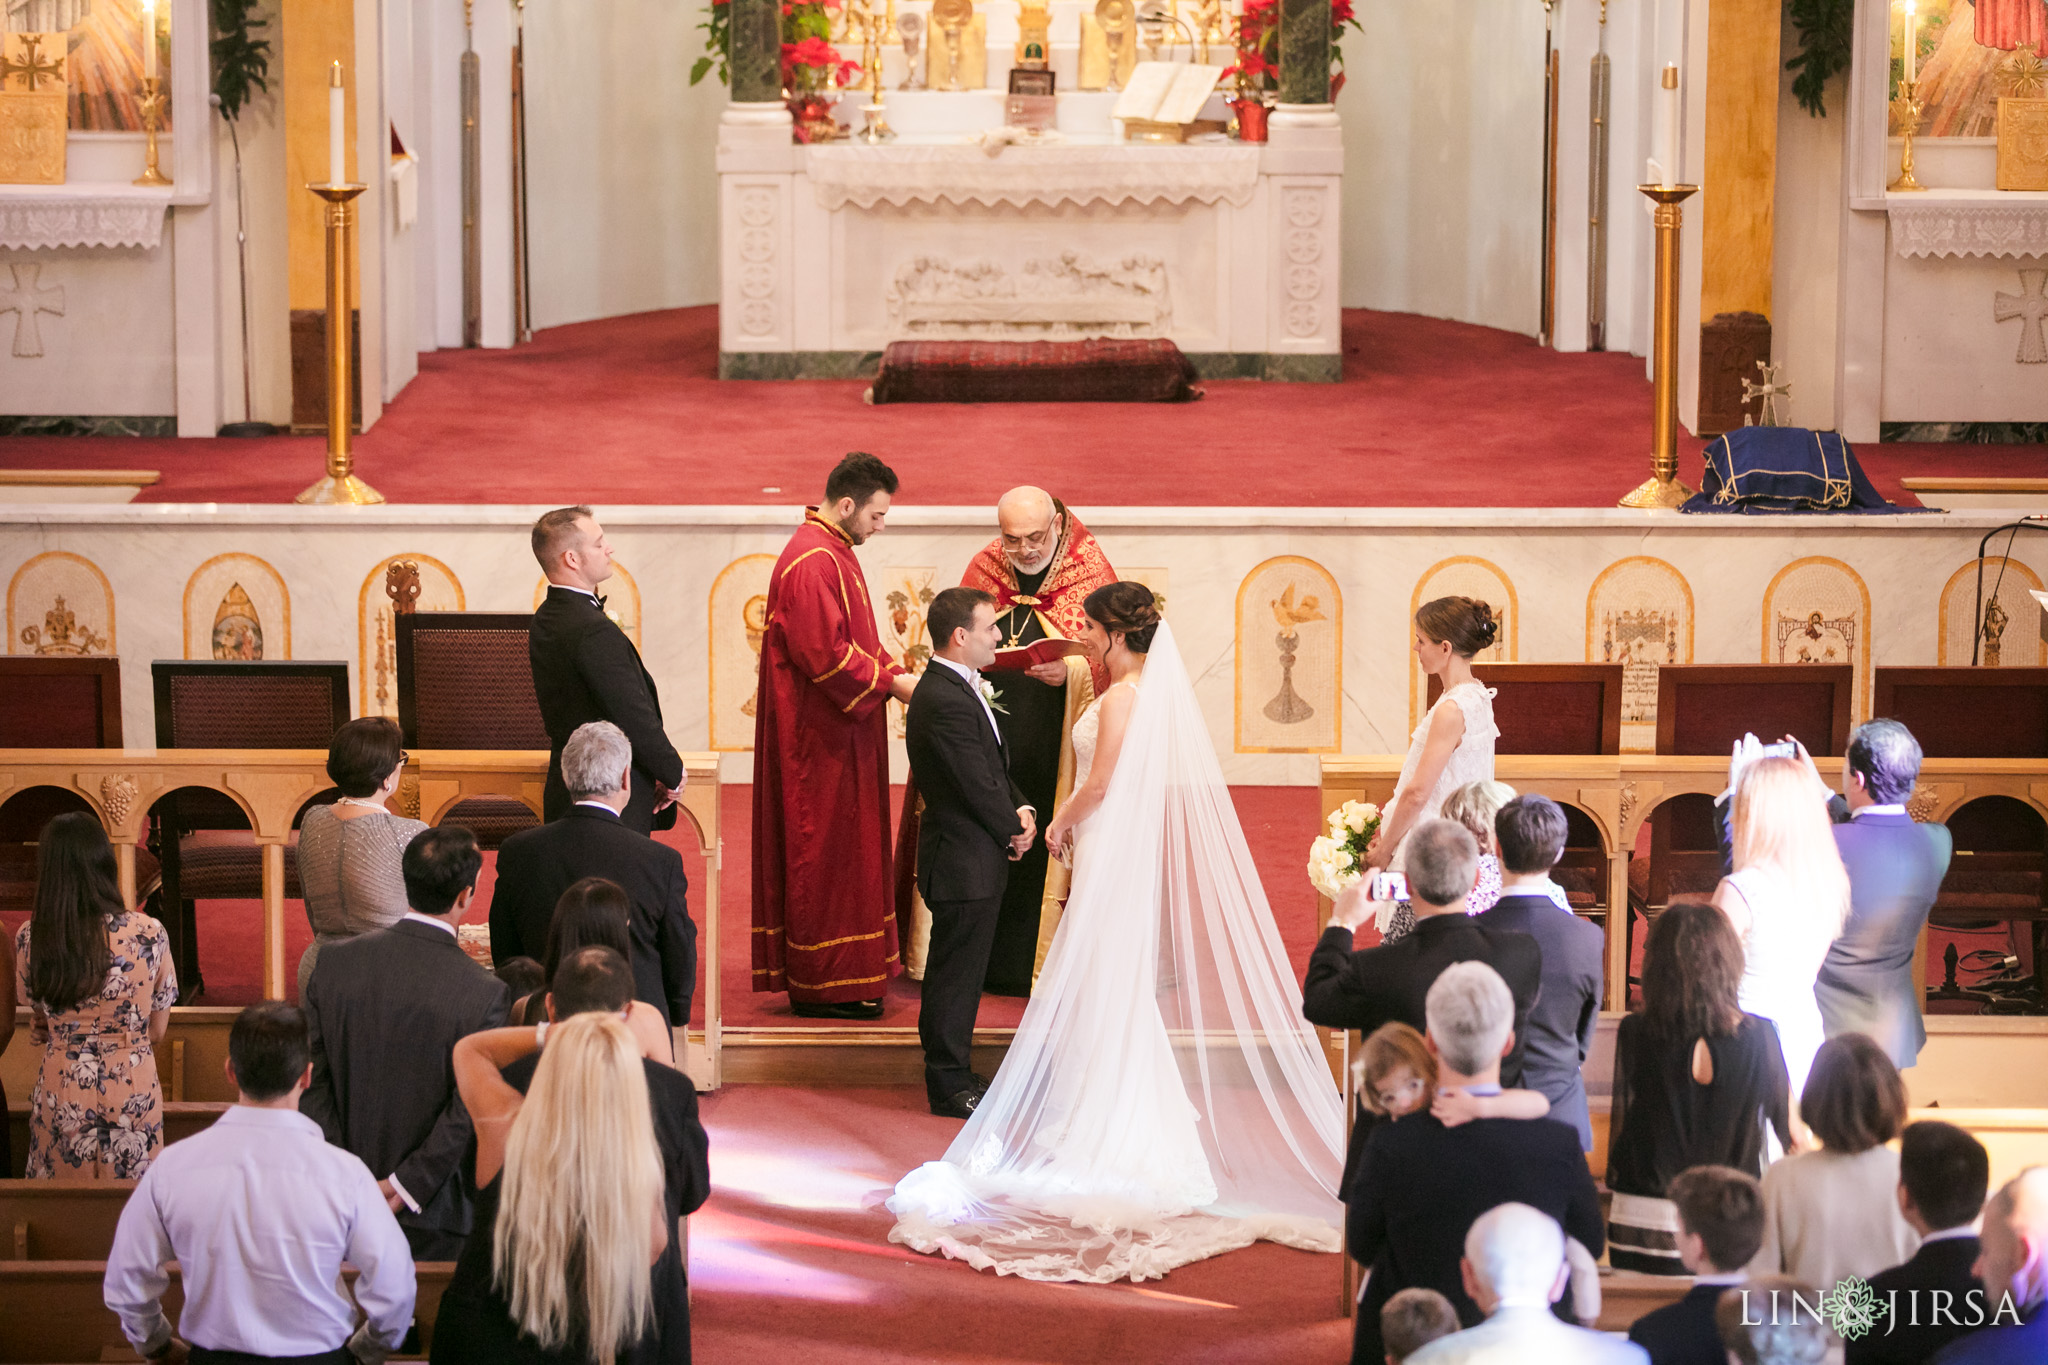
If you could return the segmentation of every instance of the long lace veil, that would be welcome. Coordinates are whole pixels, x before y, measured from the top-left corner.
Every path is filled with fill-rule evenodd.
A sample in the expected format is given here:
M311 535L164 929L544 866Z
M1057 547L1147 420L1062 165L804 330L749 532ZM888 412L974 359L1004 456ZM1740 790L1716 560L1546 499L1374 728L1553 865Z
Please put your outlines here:
M888 1206L900 1217L891 1239L1032 1278L1102 1280L1155 1277L1178 1265L1262 1238L1325 1252L1339 1248L1342 1108L1329 1068L1302 1013L1299 992L1171 630L1162 622L1152 643L1106 800L1080 828L1071 895L1032 999L993 1086L944 1157L906 1176Z

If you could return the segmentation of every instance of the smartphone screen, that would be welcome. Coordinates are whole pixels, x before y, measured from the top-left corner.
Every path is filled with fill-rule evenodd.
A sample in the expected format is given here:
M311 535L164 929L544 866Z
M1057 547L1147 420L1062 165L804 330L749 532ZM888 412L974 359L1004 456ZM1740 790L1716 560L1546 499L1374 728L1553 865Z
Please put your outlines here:
M1379 872L1374 875L1370 898L1379 901L1405 901L1409 899L1408 885L1404 874L1395 872Z
M1790 758L1797 756L1797 746L1793 742L1786 741L1762 745L1761 757L1779 758L1777 757Z

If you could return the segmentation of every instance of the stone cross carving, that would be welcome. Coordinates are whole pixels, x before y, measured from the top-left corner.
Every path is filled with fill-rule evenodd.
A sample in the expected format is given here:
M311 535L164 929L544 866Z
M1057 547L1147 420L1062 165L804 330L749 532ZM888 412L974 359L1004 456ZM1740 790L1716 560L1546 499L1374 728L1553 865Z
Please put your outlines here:
M12 276L12 289L0 290L0 315L12 312L17 316L12 353L17 358L37 358L44 354L38 321L39 313L62 317L65 311L64 291L61 286L40 287L39 282L40 264L13 264L9 266Z
M2023 293L2017 296L2000 291L1994 296L1994 318L1999 322L2017 319L2022 320L2022 330L2015 362L2021 364L2048 364L2048 340L2044 340L2042 320L2048 316L2048 297L2044 297L2044 283L2048 283L2048 270L2019 270Z
M1762 359L1755 363L1762 376L1763 382L1759 383L1746 379L1742 381L1744 407L1752 400L1761 400L1758 416L1744 413L1744 425L1777 426L1782 424L1781 400L1789 400L1792 385L1782 377L1782 367L1772 365Z

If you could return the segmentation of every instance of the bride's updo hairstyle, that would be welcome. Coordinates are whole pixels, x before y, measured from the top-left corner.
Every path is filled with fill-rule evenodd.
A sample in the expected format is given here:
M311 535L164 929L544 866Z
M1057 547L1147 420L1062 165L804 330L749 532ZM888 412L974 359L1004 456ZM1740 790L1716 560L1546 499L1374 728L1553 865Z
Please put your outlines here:
M1414 622L1425 638L1432 642L1448 642L1458 656L1468 659L1497 643L1499 624L1490 606L1484 601L1462 596L1454 596L1435 599L1425 604L1415 613Z
M1147 654L1160 619L1154 594L1146 585L1133 581L1119 581L1097 589L1084 600L1084 612L1108 632L1123 632L1125 645L1133 654Z

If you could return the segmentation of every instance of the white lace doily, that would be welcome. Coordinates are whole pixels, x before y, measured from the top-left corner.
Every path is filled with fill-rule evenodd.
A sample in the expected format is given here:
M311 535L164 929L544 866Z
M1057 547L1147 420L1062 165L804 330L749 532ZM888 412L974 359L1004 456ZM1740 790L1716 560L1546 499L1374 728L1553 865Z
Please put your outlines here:
M1924 195L1891 195L1887 202L1893 248L1900 257L1986 256L1991 257L2048 255L2048 197L2019 197L1994 191L1937 191Z
M821 208L831 212L851 204L859 208L941 202L1011 206L1138 202L1247 205L1256 187L1260 153L1257 146L1009 146L993 157L979 144L950 145L813 146L806 149L808 174Z
M99 192L62 186L43 187L9 187L0 198L0 247L31 250L73 247L120 247L154 249L159 245L169 198L168 190L133 191L121 186Z

